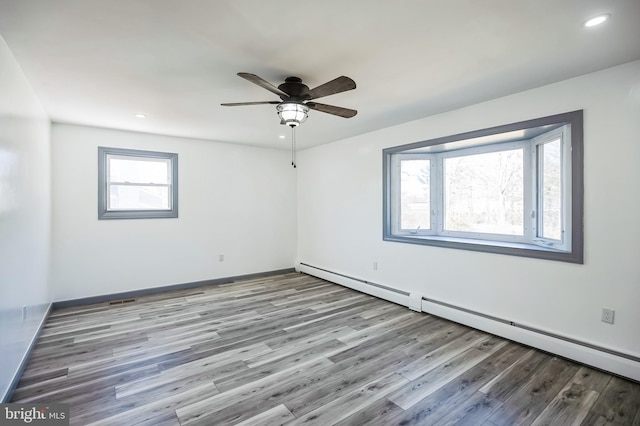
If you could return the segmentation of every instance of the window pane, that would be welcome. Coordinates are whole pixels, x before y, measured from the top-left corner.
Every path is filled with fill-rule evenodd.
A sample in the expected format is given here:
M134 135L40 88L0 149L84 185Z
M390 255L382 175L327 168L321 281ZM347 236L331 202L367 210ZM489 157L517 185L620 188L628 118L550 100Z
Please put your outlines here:
M562 189L561 158L561 142L559 138L555 140L538 147L541 152L540 156L542 163L541 183L542 195L541 199L542 225L542 237L557 240L562 240L561 227Z
M117 185L110 185L110 194L108 210L170 210L169 195L169 186L147 186Z
M450 231L489 233L511 235L524 235L523 217L524 213L523 149L510 150L449 158L444 159L445 206L444 229Z
M400 164L401 184L401 229L408 229L412 230L425 229L430 229L430 160L421 160L402 160Z
M142 159L109 157L109 182L147 183L166 184L170 183L170 160L164 159L152 159L146 160Z

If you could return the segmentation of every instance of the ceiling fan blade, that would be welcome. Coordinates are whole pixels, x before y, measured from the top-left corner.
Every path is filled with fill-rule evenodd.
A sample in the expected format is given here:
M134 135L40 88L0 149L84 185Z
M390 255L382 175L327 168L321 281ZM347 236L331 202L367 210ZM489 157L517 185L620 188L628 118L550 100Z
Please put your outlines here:
M225 106L244 106L251 105L272 104L279 104L282 102L280 101L259 101L255 102L248 102L228 103L223 103L220 105Z
M270 91L278 96L282 96L289 97L289 95L283 91L274 86L270 83L255 74L240 72L237 75L265 89Z
M344 76L340 76L333 80L312 89L308 91L304 97L304 99L314 99L331 95L354 89L356 88L356 84L351 78Z
M357 114L357 110L350 109L336 106L312 102L306 103L306 105L311 109L330 114L346 118L351 118Z

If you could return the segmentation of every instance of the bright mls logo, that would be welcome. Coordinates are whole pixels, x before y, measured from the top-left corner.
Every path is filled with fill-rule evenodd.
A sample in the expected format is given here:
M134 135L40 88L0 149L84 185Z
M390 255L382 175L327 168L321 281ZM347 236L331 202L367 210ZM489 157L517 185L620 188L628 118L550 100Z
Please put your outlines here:
M50 426L69 426L69 404L0 404L0 426L11 425L23 425L27 424L31 425Z

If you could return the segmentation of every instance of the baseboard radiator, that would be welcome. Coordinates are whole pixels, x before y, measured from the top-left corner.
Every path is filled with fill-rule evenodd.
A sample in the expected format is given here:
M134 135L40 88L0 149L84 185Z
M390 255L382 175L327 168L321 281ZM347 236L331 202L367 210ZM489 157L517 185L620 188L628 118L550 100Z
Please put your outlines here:
M506 319L429 298L425 296L411 293L305 263L299 263L299 271L376 297L402 305L414 310L434 315L557 355L640 382L640 357L588 342L579 340Z

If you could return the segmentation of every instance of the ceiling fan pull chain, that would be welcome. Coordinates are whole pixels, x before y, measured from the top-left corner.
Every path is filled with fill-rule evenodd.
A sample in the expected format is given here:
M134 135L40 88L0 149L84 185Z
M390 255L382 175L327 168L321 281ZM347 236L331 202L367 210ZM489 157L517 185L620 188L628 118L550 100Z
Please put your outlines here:
M291 163L294 168L298 167L296 166L295 147L295 126L291 126L292 132L292 143L291 147L292 151L292 161Z

